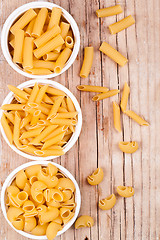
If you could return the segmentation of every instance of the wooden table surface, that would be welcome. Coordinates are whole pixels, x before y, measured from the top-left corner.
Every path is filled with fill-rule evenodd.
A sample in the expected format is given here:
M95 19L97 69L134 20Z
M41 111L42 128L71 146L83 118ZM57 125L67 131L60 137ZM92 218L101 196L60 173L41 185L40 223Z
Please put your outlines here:
M160 61L160 0L154 0L107 0L55 0L54 2L60 5L72 14L78 24L81 36L81 44L78 56L71 68L60 76L53 79L69 88L77 98L81 106L83 115L83 125L81 134L79 139L70 151L62 157L54 161L66 167L75 177L79 184L82 197L82 202L80 214L91 215L95 221L94 227L75 230L73 227L60 237L55 238L58 240L83 240L87 239L92 240L125 240L123 239L132 240L156 240L160 239L160 135L160 69L159 65ZM112 101L120 101L122 91L125 81L129 84L131 89L131 93L129 98L128 107L144 117L150 124L149 128L145 126L141 127L136 123L123 114L121 118L123 129L122 133L116 132L113 125ZM13 152L1 136L0 147L0 173L1 187L9 173L17 167L25 162L30 161ZM8 93L7 84L11 84L16 86L28 79L15 72L8 64L4 58L1 51L0 60L0 104ZM117 185L132 185L135 189L135 193L134 197L126 199L117 196L117 203L113 209L108 211L103 211L98 208L97 203L99 200L116 191ZM75 87L80 84L88 84L104 86L114 89L120 89L121 93L111 98L101 101L97 104L91 100L93 93L79 92ZM98 49L102 41L106 41L121 52L125 56L130 60L123 68L118 66L106 56L100 53ZM93 65L90 76L85 79L80 79L79 74L83 59L83 48L89 45L94 46L95 51ZM116 35L110 35L107 26L131 14L135 17L136 24ZM0 8L1 18L0 22L2 27L6 19L13 10L25 3L30 2L26 0L1 0ZM4 219L1 211L0 220L0 226L1 230L0 235L0 240L25 240L25 238L14 232ZM119 2L124 10L120 15L100 19L96 18L95 11L100 8L114 5ZM104 181L98 186L91 186L87 184L86 177L99 166L104 169ZM136 140L139 144L139 148L137 152L131 155L122 153L118 147L118 141L127 141Z

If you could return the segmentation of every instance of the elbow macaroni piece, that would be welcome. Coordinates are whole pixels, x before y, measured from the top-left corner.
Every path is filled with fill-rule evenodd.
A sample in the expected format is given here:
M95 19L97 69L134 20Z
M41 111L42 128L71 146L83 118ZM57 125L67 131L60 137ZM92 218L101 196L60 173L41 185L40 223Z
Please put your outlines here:
M133 152L137 151L138 147L138 143L135 141L131 141L133 142L119 142L119 147L122 152L129 153L135 153Z
M89 176L88 175L87 180L90 185L96 185L100 183L103 179L103 175L104 176L102 168L98 168L92 173L93 174Z
M84 227L92 227L94 225L94 221L92 217L87 215L82 215L84 216L80 216L76 221L75 224L75 228L78 229Z
M84 58L82 66L80 73L80 77L85 78L87 78L90 72L92 65L93 61L94 49L93 47L85 47L84 52Z
M118 186L117 189L118 194L123 197L127 197L125 198L133 196L135 191L133 190L135 189L129 186L128 187L124 186Z
M114 207L114 206L116 202L116 198L114 194L109 195L111 196L106 197L106 198L99 201L99 207L103 210L108 210Z
M49 240L53 240L56 236L58 232L58 231L62 230L62 228L61 224L59 224L55 222L53 222L49 223L49 224L46 231L46 235L48 239Z

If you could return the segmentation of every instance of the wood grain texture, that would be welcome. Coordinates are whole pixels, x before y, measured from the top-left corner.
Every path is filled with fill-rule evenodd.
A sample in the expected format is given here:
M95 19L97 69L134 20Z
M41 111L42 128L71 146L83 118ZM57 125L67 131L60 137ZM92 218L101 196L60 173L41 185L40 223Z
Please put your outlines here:
M112 240L160 240L160 179L159 175L160 171L160 79L160 4L159 0L143 0L139 1L133 0L128 1L126 0L55 0L54 2L60 5L70 12L78 24L81 36L81 44L79 53L77 59L69 70L54 80L66 86L77 98L82 108L83 120L82 132L78 141L68 153L54 161L61 164L69 170L75 177L79 184L82 196L82 204L80 214L87 214L93 216L95 223L94 227L76 230L73 227L61 236L56 238L58 240L85 240L86 236L90 240L103 240L107 239ZM123 130L121 134L116 132L113 125L112 101L120 102L123 86L126 81L130 85L131 91L128 104L128 108L141 115L150 122L150 127L141 127L126 116L121 117ZM0 145L0 173L1 187L8 174L14 169L28 160L19 156L10 149L1 136ZM28 79L15 72L6 62L1 51L0 56L0 104L8 93L7 84L11 84L16 86ZM117 203L113 209L109 211L98 210L97 201L116 191L117 185L132 185L135 189L135 196L126 200L117 196ZM114 89L120 89L121 93L109 99L96 103L91 100L93 93L79 92L75 87L80 84L88 84L104 86ZM129 62L123 68L118 66L106 56L99 52L98 49L102 41L106 41L128 58ZM87 79L80 79L79 74L83 59L83 48L90 45L94 46L95 52L93 65L91 73ZM135 18L136 24L116 35L110 35L107 26L131 14ZM2 27L6 19L13 10L25 3L30 2L29 0L4 0L0 2L0 12L1 14L0 23ZM12 230L4 219L1 211L0 214L0 240L24 240L27 239L19 235ZM99 8L115 5L116 3L121 5L124 10L120 15L99 19L95 16L95 11ZM118 148L118 141L127 141L134 140L138 141L140 147L138 151L132 155L122 154ZM99 166L104 169L104 181L98 186L91 186L87 184L86 177Z

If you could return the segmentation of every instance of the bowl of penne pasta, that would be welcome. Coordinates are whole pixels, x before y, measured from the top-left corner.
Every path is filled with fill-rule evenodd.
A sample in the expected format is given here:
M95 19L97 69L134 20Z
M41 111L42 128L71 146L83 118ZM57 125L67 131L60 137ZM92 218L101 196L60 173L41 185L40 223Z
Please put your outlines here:
M4 56L11 67L22 75L31 78L53 78L64 72L72 65L76 58L80 47L80 35L78 27L72 16L63 8L55 4L48 2L32 2L21 6L11 13L4 24L1 35L1 45Z
M11 85L7 85L11 92L6 97L2 104L0 111L0 130L6 142L15 152L24 157L33 160L49 160L65 154L75 143L80 135L82 124L82 113L78 101L70 91L62 85L51 80L41 79L34 79L21 84L17 87Z
M4 217L10 226L21 235L31 239L53 239L67 231L74 223L79 213L81 204L81 196L79 187L75 179L69 171L61 165L51 162L38 161L36 162L29 162L20 166L11 172L4 182L1 193L1 206Z

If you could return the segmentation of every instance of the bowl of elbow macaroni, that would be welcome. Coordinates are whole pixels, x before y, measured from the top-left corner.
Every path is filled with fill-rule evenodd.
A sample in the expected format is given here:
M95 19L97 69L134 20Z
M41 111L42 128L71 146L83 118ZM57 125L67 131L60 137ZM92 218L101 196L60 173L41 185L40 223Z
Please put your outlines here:
M69 229L75 221L80 211L81 197L79 187L75 179L67 169L58 164L51 162L38 161L36 162L29 162L20 166L10 173L3 185L1 193L1 206L4 217L10 226L17 232L23 236L33 239L54 239L55 237L60 235Z
M65 154L75 143L80 135L82 124L82 113L78 101L70 91L62 85L51 80L41 79L26 81L17 87L11 85L7 85L11 92L6 97L2 104L0 112L0 130L6 142L15 152L24 157L33 160L50 160Z
M53 78L64 72L72 65L76 58L80 47L80 35L78 27L72 16L63 8L55 4L48 2L32 2L21 6L11 13L4 24L1 35L1 45L3 54L10 66L20 74L30 78Z

